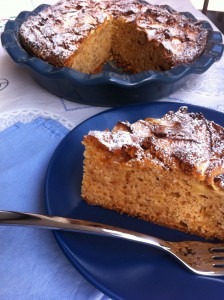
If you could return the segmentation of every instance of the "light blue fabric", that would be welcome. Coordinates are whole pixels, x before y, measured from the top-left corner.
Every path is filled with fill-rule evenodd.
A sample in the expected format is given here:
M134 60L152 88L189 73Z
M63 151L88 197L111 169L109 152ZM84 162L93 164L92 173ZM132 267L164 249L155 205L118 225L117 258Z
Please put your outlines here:
M49 300L54 299L109 299L98 291L81 276L68 261L57 244L51 232L47 230L30 228L18 227L0 226L0 300L21 299L45 299ZM44 203L43 194L45 173L50 159L55 149L64 136L68 133L68 130L59 123L53 120L39 117L28 124L18 123L0 133L0 210L15 210L27 212L44 213Z

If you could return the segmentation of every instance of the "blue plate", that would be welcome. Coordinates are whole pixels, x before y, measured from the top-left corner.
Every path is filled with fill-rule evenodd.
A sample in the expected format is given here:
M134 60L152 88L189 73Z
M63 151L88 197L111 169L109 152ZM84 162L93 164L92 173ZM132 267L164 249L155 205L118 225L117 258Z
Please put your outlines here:
M18 32L21 25L29 16L37 14L47 6L41 5L31 12L25 11L20 13L14 21L8 21L2 34L1 38L2 44L12 59L18 64L27 68L32 77L44 88L56 95L68 100L90 105L110 106L149 102L149 101L156 100L169 95L177 90L184 85L187 79L193 74L200 74L204 72L215 62L221 58L223 51L222 36L220 32L213 31L211 25L205 21L201 21L202 26L209 30L209 36L206 48L202 55L192 63L180 65L164 72L152 71L147 71L132 75L121 73L116 67L106 64L104 70L100 73L92 75L82 73L70 68L63 68L55 67L35 57L31 56L23 49L18 38ZM189 12L183 12L184 15L191 19L196 20ZM165 6L168 9L172 11L171 7Z
M58 243L65 254L78 271L98 289L113 299L148 299L152 300L165 299L199 300L222 299L224 288L224 278L205 277L193 274L169 256L158 250L139 244L123 240L77 233L55 231L54 234ZM111 129L118 120L127 120L133 122L141 118L150 117L160 117L170 110L176 110L184 104L164 102L152 102L148 104L128 106L109 110L92 117L71 131L58 146L51 160L47 173L45 183L45 199L47 214L56 215L94 221L121 227L152 235L164 239L173 241L188 240L199 240L198 237L162 227L95 206L88 205L80 197L82 174L83 154L84 148L81 144L83 137L90 130L103 130L107 128ZM209 119L224 126L224 114L206 108L188 105L190 111L201 112Z

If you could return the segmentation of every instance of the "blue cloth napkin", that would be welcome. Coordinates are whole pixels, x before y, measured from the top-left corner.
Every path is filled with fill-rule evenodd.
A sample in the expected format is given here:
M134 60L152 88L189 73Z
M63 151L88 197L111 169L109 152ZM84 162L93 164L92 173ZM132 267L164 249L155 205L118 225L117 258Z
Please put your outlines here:
M82 277L69 262L64 255L58 245L51 232L47 230L32 228L4 226L0 226L0 299L70 299L109 299L97 290ZM38 213L44 213L44 203L43 194L45 173L50 159L55 149L64 136L68 133L68 130L55 120L39 117L29 123L17 123L0 133L0 210L13 210Z

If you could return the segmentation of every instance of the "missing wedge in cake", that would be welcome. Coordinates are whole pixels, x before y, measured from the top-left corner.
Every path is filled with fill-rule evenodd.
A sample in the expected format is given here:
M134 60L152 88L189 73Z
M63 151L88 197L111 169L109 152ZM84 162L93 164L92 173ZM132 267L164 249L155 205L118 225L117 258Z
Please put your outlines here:
M123 65L128 65L130 70L134 73L151 70L164 71L178 65L192 62L202 54L206 46L209 32L197 21L187 17L167 7L152 5L144 1L130 0L61 0L56 4L45 8L36 15L28 17L21 26L18 33L22 46L28 53L45 61L57 67L69 67L84 73L92 74L98 70L102 64L112 57L113 61L118 56Z
M212 121L207 120L201 113L189 112L187 107L180 107L176 112L170 111L160 119L150 118L139 120L132 124L127 121L118 122L112 130L98 131L91 131L84 137L83 142L85 147L84 156L84 169L82 185L82 198L91 205L96 205L164 226L200 236L209 239L216 238L224 240L224 128Z

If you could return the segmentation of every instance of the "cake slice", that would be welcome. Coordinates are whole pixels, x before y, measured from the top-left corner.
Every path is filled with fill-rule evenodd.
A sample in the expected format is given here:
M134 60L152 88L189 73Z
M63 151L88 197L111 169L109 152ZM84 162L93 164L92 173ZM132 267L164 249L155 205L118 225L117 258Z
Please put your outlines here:
M84 171L82 185L82 196L89 204L97 205L164 226L190 233L209 239L216 238L224 240L224 128L212 121L207 120L201 113L189 113L187 107L181 107L177 112L170 111L160 119L148 118L131 124L127 121L123 122L118 122L112 130L98 131L90 131L84 138L83 143L85 147L84 158Z

